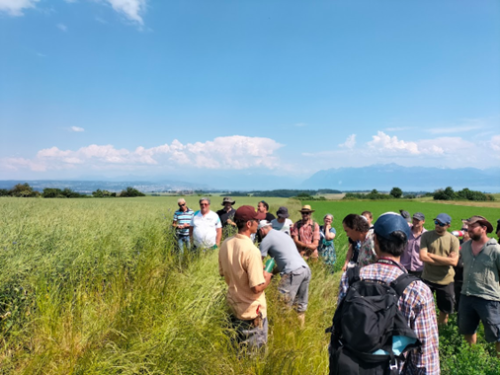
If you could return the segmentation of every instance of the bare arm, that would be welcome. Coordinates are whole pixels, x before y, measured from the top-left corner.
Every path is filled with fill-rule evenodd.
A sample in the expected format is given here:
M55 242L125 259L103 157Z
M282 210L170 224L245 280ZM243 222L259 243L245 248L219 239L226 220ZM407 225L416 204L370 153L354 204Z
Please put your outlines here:
M303 245L306 247L310 249L311 250L316 250L318 246L318 242L319 242L318 240L314 240L311 244Z
M329 241L329 240L333 240L335 237L336 236L335 233L332 233L330 232L331 226L327 226L325 229L325 239Z
M216 231L216 244L218 248L220 245L220 243L222 235L222 228L217 228Z
M436 265L451 266L455 266L458 264L459 256L458 258L458 253L454 252L453 252L447 257L440 256L433 254L428 254L429 257L434 261Z
M189 228L189 234L191 245L193 242L193 228L191 225Z
M256 294L260 293L266 289L270 283L271 282L272 274L265 271L263 271L264 275L265 281L264 283L258 285L251 288L252 292Z
M429 252L428 254L427 248L423 248L425 249L420 249L419 253L420 259L423 262L429 264L436 264L436 262L431 258Z
M348 253L347 251L345 263L342 269L342 271L346 272L345 271L347 268L348 263L349 263L353 256L353 249L351 244L349 244Z
M298 249L299 248L306 247L307 245L299 240L297 235L295 235L292 237Z

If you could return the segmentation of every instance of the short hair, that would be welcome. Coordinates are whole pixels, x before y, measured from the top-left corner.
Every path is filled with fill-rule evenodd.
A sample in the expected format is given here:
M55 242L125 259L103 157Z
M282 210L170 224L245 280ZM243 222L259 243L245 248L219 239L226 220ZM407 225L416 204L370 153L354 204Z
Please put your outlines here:
M269 211L269 207L268 203L263 200L258 203L261 203L265 206L267 211Z
M205 197L203 197L199 200L199 204L200 204L202 203L200 202L207 201L209 205L211 204L210 199Z
M366 215L371 219L373 219L373 215L371 211L366 211L368 210L364 211L361 214L361 216L365 216Z
M359 232L368 232L370 228L367 219L362 216L355 214L349 214L343 219L342 223L344 224L351 229L355 230Z
M334 218L332 214L328 213L323 217L323 222L327 217L331 217L331 218L333 222Z
M245 227L248 220L238 219L235 218L234 221L237 227L238 231L244 228Z
M178 204L182 202L186 203L184 202L186 202L184 198L179 198L177 202Z
M395 231L390 234L390 239L387 239L376 234L379 246L381 252L390 254L396 257L400 257L403 253L406 247L408 240L406 234L402 231Z

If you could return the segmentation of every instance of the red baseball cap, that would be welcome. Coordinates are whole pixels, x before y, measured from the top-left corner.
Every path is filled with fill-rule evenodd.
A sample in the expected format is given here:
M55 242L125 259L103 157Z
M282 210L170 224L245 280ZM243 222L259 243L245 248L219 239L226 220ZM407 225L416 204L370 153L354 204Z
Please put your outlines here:
M254 220L261 220L265 219L266 215L265 213L257 212L253 206L245 205L240 207L236 210L234 218L237 220L247 221Z

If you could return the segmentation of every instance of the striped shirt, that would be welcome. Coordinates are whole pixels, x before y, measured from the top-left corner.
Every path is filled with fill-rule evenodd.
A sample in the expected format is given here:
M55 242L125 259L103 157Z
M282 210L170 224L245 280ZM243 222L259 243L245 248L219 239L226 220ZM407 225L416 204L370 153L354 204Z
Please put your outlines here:
M173 219L174 223L175 223L179 224L177 225L190 224L194 214L194 211L188 208L187 209L186 211L179 210L175 211ZM176 230L176 234L179 235L184 236L188 236L189 234L189 227L184 228Z
M398 302L399 308L407 320L409 326L415 333L418 338L422 343L421 350L416 349L409 352L406 356L406 361L400 364L400 374L407 375L436 375L440 374L439 352L439 339L433 295L430 290L422 281L418 280L413 282L406 288ZM390 265L382 263L374 263L360 269L360 278L379 280L389 284L403 273L401 269L395 265ZM349 286L346 272L341 279L339 290L338 305L342 299L346 296Z

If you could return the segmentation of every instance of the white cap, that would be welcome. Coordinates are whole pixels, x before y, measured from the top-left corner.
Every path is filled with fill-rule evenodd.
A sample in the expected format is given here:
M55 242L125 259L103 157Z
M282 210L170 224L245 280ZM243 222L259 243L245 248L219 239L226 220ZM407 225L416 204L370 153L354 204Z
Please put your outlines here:
M272 224L266 220L262 220L259 222L258 229L260 229L267 226L271 226Z

